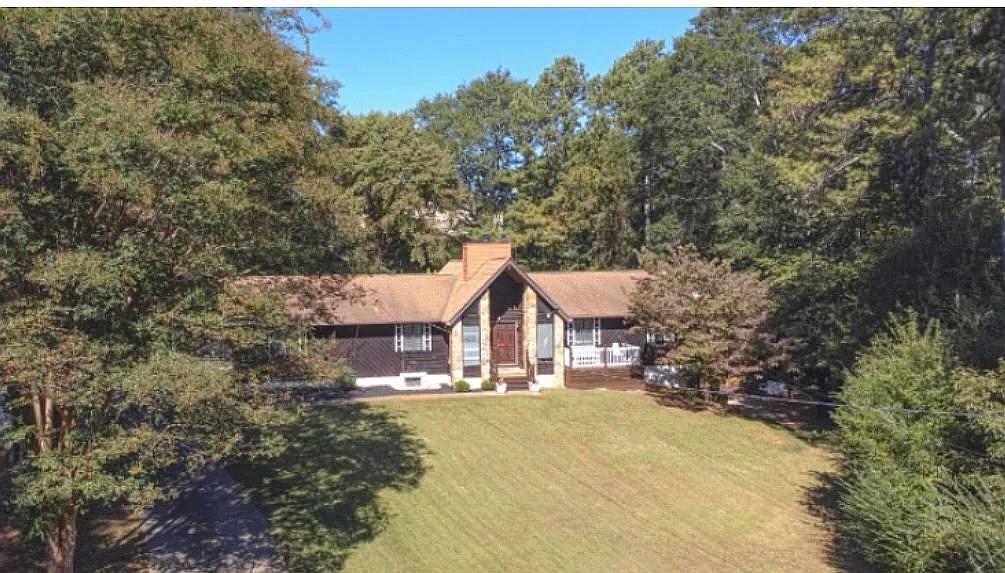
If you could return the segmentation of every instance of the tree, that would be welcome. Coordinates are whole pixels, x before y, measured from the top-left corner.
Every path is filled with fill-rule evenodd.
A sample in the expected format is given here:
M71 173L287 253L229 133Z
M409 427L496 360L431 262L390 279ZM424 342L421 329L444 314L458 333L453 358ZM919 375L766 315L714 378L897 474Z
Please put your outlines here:
M563 167L557 174L557 181L547 195L538 198L522 196L509 208L505 229L521 260L532 268L561 268L578 269L625 267L635 263L638 237L632 226L634 174L639 172L638 159L631 142L602 122L590 121L583 131L567 142L566 158Z
M95 506L122 500L145 505L164 494L158 479L165 469L195 470L208 461L244 452L278 414L255 384L266 338L290 338L295 330L273 298L234 290L232 279L240 274L346 268L354 259L360 218L325 173L332 157L327 135L339 129L329 86L313 78L310 59L285 45L267 24L276 21L262 12L223 10L7 10L0 14L0 155L0 375L20 418L6 439L24 444L27 455L15 468L9 502L33 532L46 539L49 571L73 571L77 518ZM213 355L231 363L231 369L203 358ZM268 442L253 449L267 453Z
M570 147L588 114L586 106L588 79L583 65L570 57L563 57L555 60L552 65L544 70L531 88L529 105L526 111L529 117L530 151L522 168L517 187L517 198L535 201L544 199L554 192L562 174L567 170L571 152Z
M377 268L407 269L415 267L430 269L440 267L449 257L450 233L449 223L463 203L451 156L430 133L415 130L415 118L407 114L387 115L374 113L366 116L346 118L344 138L340 141L336 177L339 186L361 200L363 212L371 223L373 262Z
M1001 420L997 417L1005 408L1002 398L1002 368L988 373L960 367L945 330L935 321L922 325L916 313L889 319L888 332L878 335L858 359L839 397L844 406L835 413L841 457L841 507L845 514L844 527L862 546L867 557L887 571L996 571L1005 566L1005 514L1000 510L1005 493L1000 477L1002 446Z
M805 351L798 360L807 367L839 372L883 325L886 314L899 308L914 308L924 316L938 317L951 327L972 317L955 316L956 298L966 307L1000 304L1000 275L989 268L998 266L999 209L993 98L997 62L980 54L995 54L1000 35L989 33L1001 11L886 9L882 10L799 10L785 13L786 25L802 40L787 51L782 71L776 80L777 96L771 130L776 146L769 156L793 212L776 252L768 263L772 275L785 278L777 290L788 330L806 339Z
M455 94L442 94L431 100L422 100L417 104L416 113L420 126L441 138L454 155L459 177L472 194L469 209L473 223L479 222L491 228L498 226L492 218L500 216L505 207L516 198L515 174L531 154L531 137L529 131L531 98L529 83L512 79L509 71L497 70L460 87Z
M724 222L731 204L739 204L742 195L761 183L758 170L751 168L763 162L749 156L760 153L760 123L771 103L770 79L778 65L780 51L764 28L764 19L754 17L758 12L735 12L727 10L708 10L695 20L695 29L675 41L673 52L660 60L646 76L644 102L644 152L651 183L650 244L693 244L705 253L716 253L718 245L726 242Z
M754 273L733 271L729 261L702 258L693 248L678 248L665 259L651 258L645 266L649 276L639 281L636 290L631 293L629 307L631 318L637 331L666 335L668 339L667 350L658 361L688 367L700 385L719 384L725 379L739 377L775 365L783 357L781 341L762 330L771 308L768 285Z

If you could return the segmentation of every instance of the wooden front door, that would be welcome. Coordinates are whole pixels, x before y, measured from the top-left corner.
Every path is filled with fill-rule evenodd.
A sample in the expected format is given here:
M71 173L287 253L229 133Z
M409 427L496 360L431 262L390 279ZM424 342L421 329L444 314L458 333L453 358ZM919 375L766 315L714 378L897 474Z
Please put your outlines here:
M498 366L520 366L520 356L519 349L520 345L519 334L519 324L510 322L499 322L494 325L492 332L493 360Z

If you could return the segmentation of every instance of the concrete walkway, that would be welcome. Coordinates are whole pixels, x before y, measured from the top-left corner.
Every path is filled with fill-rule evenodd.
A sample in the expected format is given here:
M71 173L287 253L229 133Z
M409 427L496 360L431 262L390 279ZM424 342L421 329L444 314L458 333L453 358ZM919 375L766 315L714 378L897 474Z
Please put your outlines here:
M146 520L147 538L145 545L151 571L159 573L202 572L237 573L278 573L285 569L269 531L267 521L257 508L242 498L239 487L225 470L217 466L209 469L178 499L157 506L150 511Z

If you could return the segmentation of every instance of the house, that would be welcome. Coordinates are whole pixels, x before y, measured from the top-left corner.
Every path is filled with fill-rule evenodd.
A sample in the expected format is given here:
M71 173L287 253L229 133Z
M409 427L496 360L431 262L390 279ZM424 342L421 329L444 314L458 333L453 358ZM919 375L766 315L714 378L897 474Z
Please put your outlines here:
M356 296L321 298L308 305L301 297L287 295L287 309L318 337L335 337L333 358L343 359L356 371L358 387L388 387L398 390L437 389L464 378L475 388L496 369L497 375L518 388L532 378L545 387L560 387L583 376L615 374L625 376L640 357L640 336L629 332L627 322L629 295L644 271L527 272L514 261L510 243L464 243L460 260L451 260L435 274L386 274L354 276L348 279L348 290ZM299 277L303 281L323 281L327 279Z

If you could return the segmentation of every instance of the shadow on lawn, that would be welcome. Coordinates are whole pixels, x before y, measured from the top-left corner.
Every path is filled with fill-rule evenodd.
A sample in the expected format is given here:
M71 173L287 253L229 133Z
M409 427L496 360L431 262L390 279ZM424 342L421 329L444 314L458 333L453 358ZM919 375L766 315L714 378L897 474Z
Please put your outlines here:
M425 471L423 456L429 451L393 413L359 403L306 410L298 422L284 429L288 445L284 453L277 458L236 465L232 470L234 477L244 485L268 516L272 530L291 571L329 571L341 569L355 547L376 537L385 527L389 518L378 497L382 489L402 490L416 487Z
M803 502L810 513L820 519L831 533L826 549L829 562L839 571L850 573L872 573L876 571L865 559L860 549L842 530L842 518L839 505L841 485L836 474L831 472L815 472L817 484L806 489Z

